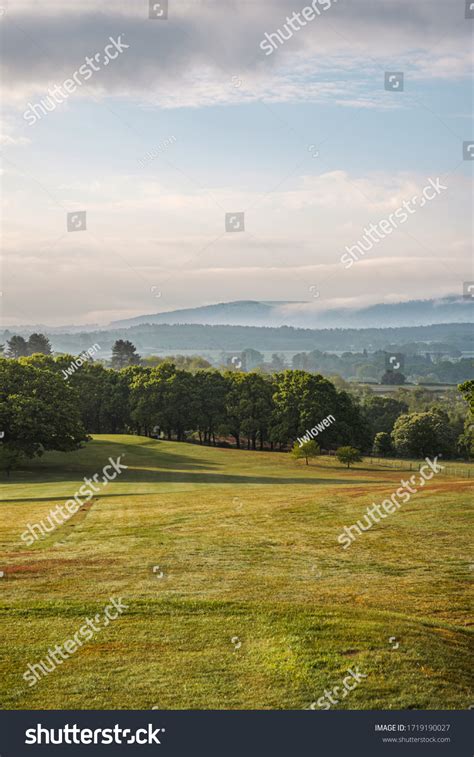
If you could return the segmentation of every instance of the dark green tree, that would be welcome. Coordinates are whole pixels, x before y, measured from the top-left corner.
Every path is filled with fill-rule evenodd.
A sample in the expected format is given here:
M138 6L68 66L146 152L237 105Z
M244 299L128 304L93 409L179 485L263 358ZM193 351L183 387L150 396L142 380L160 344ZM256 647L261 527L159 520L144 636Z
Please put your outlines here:
M408 411L408 407L406 403L390 397L377 396L372 394L365 398L361 407L361 413L364 424L370 432L372 442L377 434L381 432L391 433L395 422L398 417Z
M131 341L119 339L114 344L112 350L112 367L119 370L125 367L133 365L139 365L141 359L139 354L137 353L136 348Z
M81 420L75 393L59 376L52 371L39 368L29 364L1 358L0 363L0 427L4 434L1 447L3 463L8 473L14 462L24 457L31 458L49 450L69 451L77 449L88 438Z
M29 355L36 354L36 353L48 355L52 354L52 350L50 341L44 334L38 333L34 333L29 336L27 346Z
M194 374L193 386L190 399L194 406L194 411L200 443L216 443L216 435L226 427L226 399L228 388L227 379L217 370L199 370Z
M7 349L6 353L7 357L16 359L28 355L28 344L22 336L15 335L10 338L7 342Z
M406 378L404 374L398 371L387 370L382 376L380 380L380 385L402 385L406 383Z
M376 433L373 444L373 453L375 456L379 455L382 457L388 456L394 452L393 447L391 439L390 433L383 431Z

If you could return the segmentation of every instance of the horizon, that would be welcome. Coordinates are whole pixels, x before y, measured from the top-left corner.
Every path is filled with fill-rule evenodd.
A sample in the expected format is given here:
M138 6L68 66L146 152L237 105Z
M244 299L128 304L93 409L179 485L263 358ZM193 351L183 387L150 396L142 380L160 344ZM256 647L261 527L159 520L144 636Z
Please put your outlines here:
M390 325L371 326L375 328L387 329L392 328L469 324L473 322L473 311L469 307L472 303L460 296L449 295L436 300L428 299L417 299L387 303L377 302L367 307L345 307L315 310L310 307L311 303L302 301L280 301L237 300L226 302L205 303L195 307L158 311L143 314L127 319L121 319L107 323L76 323L53 325L41 323L2 325L0 331L11 333L16 330L24 332L33 329L41 329L48 333L67 333L68 329L81 329L85 332L95 330L103 331L127 329L147 325L163 325L246 326L258 328L282 328L286 326L305 329L309 328L316 331L337 328L348 330L352 328L359 329L372 328L365 324L353 326L330 325L312 326L305 325L305 320L308 316L315 315L337 318L346 314L356 317L373 310L387 308L387 311L398 306L409 305L421 306L428 304L435 307L452 304L460 304L464 310L462 320L447 317L441 321L426 321L427 316L415 323L406 324L395 319ZM263 323L257 319L253 322L244 322L245 318L240 322L237 317L236 322L199 320L193 321L146 321L145 318L156 318L162 316L186 313L198 315L203 310L224 308L231 306L255 306L253 305L266 306L269 311L268 317L273 319L271 323ZM298 306L297 310L291 310L292 305Z

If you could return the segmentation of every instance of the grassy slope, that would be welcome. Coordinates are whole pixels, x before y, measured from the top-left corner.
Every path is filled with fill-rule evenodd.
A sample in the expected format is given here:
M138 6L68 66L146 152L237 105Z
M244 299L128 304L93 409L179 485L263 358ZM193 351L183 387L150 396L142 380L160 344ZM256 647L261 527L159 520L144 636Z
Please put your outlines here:
M404 472L361 464L349 472L328 458L306 467L285 455L205 448L128 436L98 436L79 453L45 455L1 487L0 541L3 549L1 588L1 706L11 708L305 708L318 699L326 688L340 683L348 668L356 666L368 676L337 708L465 708L471 704L469 689L468 583L470 562L468 520L469 480L436 477L397 512L361 536L347 551L335 541L343 525L354 523L372 502L380 502L397 488ZM98 493L91 506L29 549L19 538L27 523L44 518L50 509L74 494L83 476L91 476L124 451L128 470ZM32 689L21 678L26 665L46 657L48 648L71 637L88 617L102 611L110 596L123 597L130 608ZM152 572L155 564L165 573L162 579ZM392 649L388 638L395 636L399 649ZM231 640L236 635L242 645L236 650Z

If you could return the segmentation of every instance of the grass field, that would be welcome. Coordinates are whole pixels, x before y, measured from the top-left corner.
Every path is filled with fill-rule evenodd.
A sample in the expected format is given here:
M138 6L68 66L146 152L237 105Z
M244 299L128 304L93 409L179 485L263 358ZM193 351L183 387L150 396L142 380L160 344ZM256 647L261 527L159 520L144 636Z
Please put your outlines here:
M367 677L333 707L343 709L462 708L473 704L470 671L469 588L474 566L469 517L471 486L467 478L436 476L390 517L361 535L346 551L336 540L343 526L355 523L373 502L381 502L399 487L405 471L362 462L349 471L330 458L295 463L288 455L209 448L120 435L95 437L83 450L70 454L50 453L2 481L0 517L1 569L1 707L6 708L112 709L307 708L356 667ZM74 495L84 478L100 472L110 456L123 455L128 468L66 523L30 547L19 539L27 524L44 519L51 509ZM32 688L22 679L25 668L47 656L49 648L72 637L88 618L102 612L110 597L121 598L130 607Z

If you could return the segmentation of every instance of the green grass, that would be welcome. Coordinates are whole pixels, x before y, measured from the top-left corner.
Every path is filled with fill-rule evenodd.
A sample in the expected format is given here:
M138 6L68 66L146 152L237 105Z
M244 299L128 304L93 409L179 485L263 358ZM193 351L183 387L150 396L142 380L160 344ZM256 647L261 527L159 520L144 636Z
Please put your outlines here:
M362 535L345 551L336 541L342 527L360 519L368 505L388 497L411 472L364 462L349 471L330 458L296 463L288 455L209 448L120 435L95 437L83 450L70 454L50 453L17 472L0 486L1 598L0 705L5 708L113 709L306 708L356 666L368 676L335 709L466 708L472 703L469 658L470 643L468 586L473 574L469 535L470 480L443 475L435 477L395 513ZM101 471L109 458L124 454L128 468L64 525L29 548L19 539L28 522L37 522L75 493L85 477ZM110 597L122 597L130 608L32 688L21 677L27 666L47 657L49 647L71 638L88 618L102 612ZM400 647L392 649L389 637L395 637ZM152 573L157 564L164 574Z

